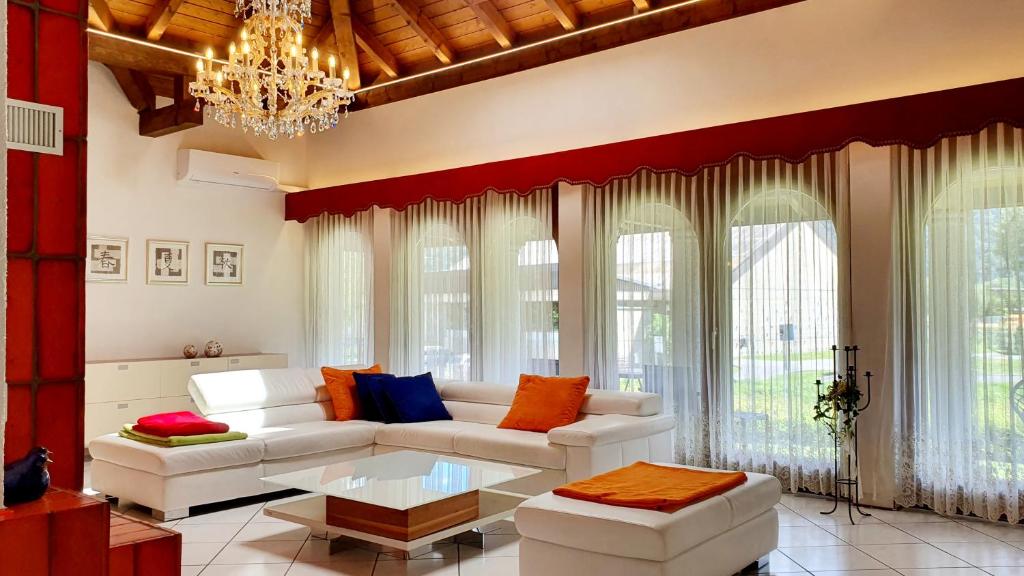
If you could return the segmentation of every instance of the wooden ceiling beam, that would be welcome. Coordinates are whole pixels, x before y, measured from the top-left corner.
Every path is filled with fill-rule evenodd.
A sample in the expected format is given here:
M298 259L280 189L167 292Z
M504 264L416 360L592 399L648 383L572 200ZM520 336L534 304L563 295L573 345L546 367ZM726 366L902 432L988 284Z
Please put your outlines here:
M138 71L114 66L107 66L132 106L139 112L155 109L155 99L156 95L146 75Z
M184 0L159 0L153 7L147 19L146 26L146 36L149 41L158 41L163 35L170 23L172 19L184 3Z
M416 33L427 46L443 64L452 64L455 59L455 52L449 43L429 18L421 10L414 0L391 0L392 5L399 14Z
M516 34L507 21L490 0L468 0L468 4L482 24L483 24L502 48L507 48L511 47L515 40ZM647 0L633 0L640 2L644 2Z
M358 96L353 108L358 109L382 105L522 71L623 45L796 3L804 0L751 0L743 2L732 0L705 0L699 3L669 11L643 19L620 23L584 33L557 43L522 48L513 54L498 53L494 58L457 68L444 69L425 76L370 89ZM464 55L467 59L490 54L493 47L484 47L475 51L467 51ZM602 21L596 19L587 23L588 27Z
M90 34L89 41L89 59L108 65L135 70L149 74L159 74L167 76L175 76L182 75L188 77L194 75L195 67L195 58L125 41L112 37Z
M642 12L649 10L651 8L651 4L649 0L633 0L633 3L637 11Z
M157 109L144 110L139 113L139 132L141 136L159 137L203 125L203 110L196 105L196 100L187 92L187 79L179 75L174 77L174 103Z
M110 32L114 31L117 26L116 21L106 0L89 0L89 6L88 21L91 26L100 30Z
M395 78L399 76L400 72L400 67L395 57L391 52L378 38L375 34L366 27L366 26L353 15L352 24L353 30L357 44L375 61L385 74L391 78Z
M353 31L353 18L350 0L329 0L331 12L331 21L334 32L336 46L340 60L338 74L347 68L350 75L346 86L351 90L355 90L361 87L361 83L355 35Z
M567 0L544 0L547 6L564 29L569 31L574 30L579 27L580 20L580 16L574 5Z

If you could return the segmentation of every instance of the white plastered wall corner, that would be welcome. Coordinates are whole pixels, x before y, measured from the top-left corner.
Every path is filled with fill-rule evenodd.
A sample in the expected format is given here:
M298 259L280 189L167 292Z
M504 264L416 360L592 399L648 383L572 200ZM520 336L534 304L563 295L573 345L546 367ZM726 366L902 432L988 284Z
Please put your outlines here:
M7 389L5 369L6 363L6 304L7 298L6 285L7 263L7 195L6 136L7 53L7 5L4 1L0 6L0 34L2 34L2 50L0 50L0 107L4 112L0 113L0 132L4 137L0 142L0 294L2 298L0 302L0 465L4 461L5 435L7 411ZM2 464L0 467L0 508L3 508L4 493L3 484L4 477Z

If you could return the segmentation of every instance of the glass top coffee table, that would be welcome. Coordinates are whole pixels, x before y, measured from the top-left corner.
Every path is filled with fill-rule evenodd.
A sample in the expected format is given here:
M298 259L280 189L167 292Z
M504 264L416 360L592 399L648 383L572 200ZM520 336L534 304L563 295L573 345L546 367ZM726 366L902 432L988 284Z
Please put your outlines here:
M509 516L529 496L503 491L493 487L539 473L538 469L414 451L398 451L379 455L262 478L266 482L285 488L300 489L313 494L298 496L264 508L265 515L307 526L314 530L340 536L332 540L332 551L357 546L370 548L407 558L426 551L436 542L452 538L461 543L481 546L483 537L478 528Z

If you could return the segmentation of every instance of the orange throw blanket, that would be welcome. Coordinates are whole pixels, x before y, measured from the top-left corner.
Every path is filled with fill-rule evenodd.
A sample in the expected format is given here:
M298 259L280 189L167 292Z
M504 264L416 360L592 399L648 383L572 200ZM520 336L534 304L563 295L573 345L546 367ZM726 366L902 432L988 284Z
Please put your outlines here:
M644 462L638 462L632 465L556 488L554 494L565 497L616 506L654 510L671 513L693 504L728 491L745 483L747 479L745 472L716 472L656 465Z

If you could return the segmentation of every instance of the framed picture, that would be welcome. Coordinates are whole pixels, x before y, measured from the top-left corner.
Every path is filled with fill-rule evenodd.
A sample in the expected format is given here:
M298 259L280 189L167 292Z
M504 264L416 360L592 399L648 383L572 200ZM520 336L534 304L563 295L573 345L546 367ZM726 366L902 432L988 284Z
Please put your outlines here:
M235 244L207 243L205 265L206 285L241 285L243 281L244 253L244 246Z
M189 243L178 241L147 240L147 284L162 284L185 285L189 283Z
M118 238L90 236L87 243L88 245L86 275L86 282L127 282L127 260L128 238Z

